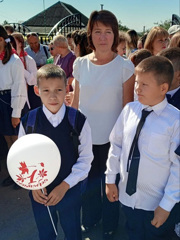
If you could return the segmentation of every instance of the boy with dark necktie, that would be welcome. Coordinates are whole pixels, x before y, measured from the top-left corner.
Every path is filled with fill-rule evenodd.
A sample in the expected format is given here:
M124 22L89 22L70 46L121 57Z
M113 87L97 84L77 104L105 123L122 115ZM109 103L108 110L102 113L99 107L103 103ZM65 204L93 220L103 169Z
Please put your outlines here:
M127 230L130 240L167 240L174 239L174 219L177 203L180 199L179 186L179 180L180 158L174 153L180 143L180 122L179 124L180 114L179 110L170 105L165 97L173 79L173 67L170 61L163 57L157 56L153 56L142 61L136 68L136 92L138 97L138 101L127 104L120 115L111 133L110 138L111 146L108 157L106 175L106 193L109 201L120 201L127 220ZM119 193L115 183L115 175L120 172Z

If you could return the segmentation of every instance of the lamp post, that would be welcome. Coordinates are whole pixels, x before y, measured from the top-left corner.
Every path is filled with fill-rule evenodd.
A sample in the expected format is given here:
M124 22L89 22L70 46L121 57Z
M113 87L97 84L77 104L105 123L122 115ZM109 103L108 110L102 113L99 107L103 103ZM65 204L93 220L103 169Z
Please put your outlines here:
M101 6L101 10L103 10L103 8L104 4L100 4Z
M43 4L44 14L44 21L45 31L45 35L46 33L46 17L45 4L45 0L43 0Z

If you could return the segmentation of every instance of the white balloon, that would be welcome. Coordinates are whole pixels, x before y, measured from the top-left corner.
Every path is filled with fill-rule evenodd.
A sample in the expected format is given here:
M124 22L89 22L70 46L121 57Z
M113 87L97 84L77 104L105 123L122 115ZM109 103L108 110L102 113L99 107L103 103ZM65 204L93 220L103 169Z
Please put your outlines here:
M59 150L55 143L51 139L44 135L40 134L33 133L24 136L15 141L15 142L10 149L8 153L7 160L7 167L10 175L14 182L23 188L33 190L41 189L49 185L56 177L59 171L61 163L61 158Z

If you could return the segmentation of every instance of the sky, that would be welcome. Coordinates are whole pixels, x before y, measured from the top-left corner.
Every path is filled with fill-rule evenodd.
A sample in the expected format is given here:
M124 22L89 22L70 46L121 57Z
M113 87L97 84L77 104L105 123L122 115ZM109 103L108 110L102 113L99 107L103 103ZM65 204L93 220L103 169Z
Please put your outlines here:
M100 10L103 3L103 9L113 12L122 25L127 27L131 29L134 29L138 32L142 32L144 29L147 30L159 23L172 19L172 14L180 15L180 0L99 0L63 0L62 2L66 3L71 5L77 9L86 16L89 17L92 11L96 10ZM25 21L39 13L45 9L49 7L58 2L58 0L0 0L0 25L6 20L10 23L16 23L20 21Z

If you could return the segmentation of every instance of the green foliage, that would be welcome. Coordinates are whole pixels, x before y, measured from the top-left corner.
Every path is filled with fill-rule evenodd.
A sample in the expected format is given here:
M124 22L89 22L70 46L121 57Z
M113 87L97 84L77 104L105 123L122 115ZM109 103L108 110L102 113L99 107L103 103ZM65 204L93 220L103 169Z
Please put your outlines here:
M171 21L172 22L169 18L169 20L165 20L164 23L162 20L159 24L159 22L153 24L157 24L156 25L161 27L167 30L168 30L171 25Z
M130 29L126 26L124 26L122 25L120 19L119 22L119 29L120 31L124 31L125 32L129 30Z
M1 24L4 25L8 24L8 21L4 20L5 21Z
M125 32L129 30L129 28L125 26L119 25L119 30L121 31L125 31Z

